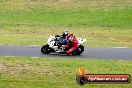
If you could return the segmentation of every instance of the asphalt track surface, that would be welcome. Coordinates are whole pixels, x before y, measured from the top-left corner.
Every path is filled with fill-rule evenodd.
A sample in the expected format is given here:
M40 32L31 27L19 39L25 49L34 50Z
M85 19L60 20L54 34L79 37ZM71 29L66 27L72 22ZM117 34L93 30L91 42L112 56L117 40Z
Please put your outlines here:
M36 58L38 57L51 58L85 58L90 59L88 58L104 59L111 59L126 60L132 60L132 48L103 48L101 47L102 48L97 48L85 47L85 50L83 54L79 56L69 56L62 54L48 54L50 55L43 54L40 52L41 46L27 46L15 45L17 46L11 45L0 45L0 56L28 56Z

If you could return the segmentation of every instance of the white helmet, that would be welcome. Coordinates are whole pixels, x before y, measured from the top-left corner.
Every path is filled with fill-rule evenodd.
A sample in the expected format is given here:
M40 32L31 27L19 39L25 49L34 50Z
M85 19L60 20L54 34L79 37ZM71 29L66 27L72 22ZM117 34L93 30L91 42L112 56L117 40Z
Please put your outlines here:
M68 36L69 32L68 31L64 31L63 33L63 37L64 37Z

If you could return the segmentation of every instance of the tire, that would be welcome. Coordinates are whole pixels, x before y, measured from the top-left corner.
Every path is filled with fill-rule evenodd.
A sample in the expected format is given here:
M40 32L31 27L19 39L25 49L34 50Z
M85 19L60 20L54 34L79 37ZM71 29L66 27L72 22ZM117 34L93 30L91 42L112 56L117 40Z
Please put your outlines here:
M71 53L73 54L71 55L78 55L82 54L84 50L84 46L83 45L79 45L78 49L77 49Z
M80 45L78 49L79 55L82 54L84 50L84 46L82 45Z
M42 45L41 51L43 54L47 54L51 53L50 49L48 44L47 44L43 46Z
M78 76L77 75L76 80L79 85L84 85L86 82L86 78L83 76Z

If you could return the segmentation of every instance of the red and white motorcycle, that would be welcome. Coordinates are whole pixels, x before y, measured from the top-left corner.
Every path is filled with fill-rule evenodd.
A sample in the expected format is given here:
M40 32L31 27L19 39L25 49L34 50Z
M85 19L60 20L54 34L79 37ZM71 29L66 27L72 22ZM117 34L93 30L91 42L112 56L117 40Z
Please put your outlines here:
M50 36L48 40L47 44L42 46L41 51L43 54L55 53L59 53L66 54L66 50L67 50L71 47L67 48L63 47L66 46L61 43L62 41L62 37L60 36ZM87 41L85 40L87 39L79 38L77 39L79 43L79 47L71 53L73 54L71 55L78 55L82 54L84 50L84 46L82 44Z

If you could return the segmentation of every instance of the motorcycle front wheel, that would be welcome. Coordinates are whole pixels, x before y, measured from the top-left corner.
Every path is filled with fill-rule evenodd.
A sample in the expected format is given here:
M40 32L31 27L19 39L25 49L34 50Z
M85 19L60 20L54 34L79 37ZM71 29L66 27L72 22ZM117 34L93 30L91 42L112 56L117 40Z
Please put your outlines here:
M79 46L76 50L72 52L72 55L78 55L82 54L84 50L84 46L83 45L79 45Z

